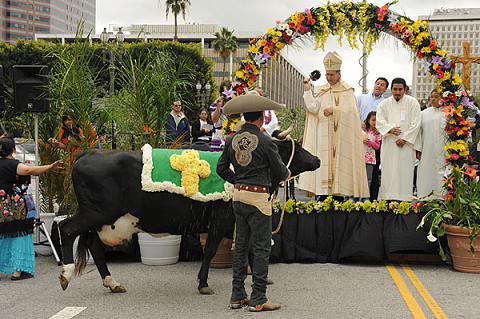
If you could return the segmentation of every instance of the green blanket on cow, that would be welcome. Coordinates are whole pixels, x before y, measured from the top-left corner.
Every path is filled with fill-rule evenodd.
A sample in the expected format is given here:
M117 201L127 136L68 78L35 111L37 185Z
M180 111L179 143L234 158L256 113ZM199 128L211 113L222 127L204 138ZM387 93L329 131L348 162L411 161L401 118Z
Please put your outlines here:
M143 148L142 190L151 192L162 191L166 191L183 195L192 199L204 202L221 199L226 201L231 199L233 188L231 184L227 183L216 174L216 166L221 153L217 152L207 152L191 150L153 149L150 145L146 144Z

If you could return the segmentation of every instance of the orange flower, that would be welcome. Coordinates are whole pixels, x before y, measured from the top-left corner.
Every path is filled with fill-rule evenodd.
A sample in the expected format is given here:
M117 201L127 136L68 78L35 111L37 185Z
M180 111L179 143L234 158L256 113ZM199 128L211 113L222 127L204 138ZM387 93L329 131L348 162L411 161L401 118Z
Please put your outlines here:
M464 172L465 175L472 179L476 177L477 175L477 170L472 167L468 167L466 172Z
M455 113L456 110L455 109L452 104L451 104L447 106L441 111L446 115L444 116L448 116L452 117Z
M266 46L265 48L264 46L263 52L264 54L269 55L270 55L271 51L270 47Z
M454 180L454 178L452 178L449 183L448 186L448 188L453 190L454 188L454 184L453 186Z
M145 125L144 123L143 128L144 133L149 133L153 132L153 129L151 128L146 124Z

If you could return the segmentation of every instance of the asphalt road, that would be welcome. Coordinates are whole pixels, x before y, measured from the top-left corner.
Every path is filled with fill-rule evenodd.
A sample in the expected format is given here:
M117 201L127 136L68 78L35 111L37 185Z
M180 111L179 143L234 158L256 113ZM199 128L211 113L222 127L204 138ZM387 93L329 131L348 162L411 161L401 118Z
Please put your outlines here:
M0 280L0 319L36 318L50 318L68 307L85 307L75 318L197 318L328 318L480 318L480 276L476 275L459 273L446 266L411 266L414 275L418 278L416 289L407 275L408 270L398 265L393 267L393 272L397 271L397 275L392 276L385 265L291 264L273 264L270 268L270 276L276 283L268 289L269 298L284 305L278 312L255 314L240 310L229 310L228 303L230 295L231 269L211 269L209 284L217 293L211 296L199 295L196 288L196 275L200 266L199 262L183 263L167 266L147 266L140 263L113 263L109 265L114 278L129 290L124 294L113 294L103 287L94 265L88 265L83 277L75 278L66 291L62 291L58 282L59 268L51 257L38 257L36 261L36 275L34 279L16 282L4 278ZM401 283L406 286L399 289L394 282L394 278ZM72 318L58 315L53 318ZM430 307L437 312L435 317ZM250 291L250 277L247 290ZM408 304L402 296L402 292L406 297ZM429 300L430 308L425 301Z

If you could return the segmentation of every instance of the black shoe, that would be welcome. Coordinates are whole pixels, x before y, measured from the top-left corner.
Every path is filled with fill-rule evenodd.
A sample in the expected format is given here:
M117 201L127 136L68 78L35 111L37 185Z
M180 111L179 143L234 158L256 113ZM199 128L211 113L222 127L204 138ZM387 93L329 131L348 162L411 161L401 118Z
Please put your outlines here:
M20 275L21 276L11 276L11 280L13 281L17 281L20 280L29 279L34 277L34 275L29 273L25 272L22 271Z

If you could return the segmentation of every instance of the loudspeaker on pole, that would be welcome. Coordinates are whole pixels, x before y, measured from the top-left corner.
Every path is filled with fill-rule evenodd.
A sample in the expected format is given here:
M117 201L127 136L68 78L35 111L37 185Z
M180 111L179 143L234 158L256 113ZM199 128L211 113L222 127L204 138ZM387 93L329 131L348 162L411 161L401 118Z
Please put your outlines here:
M48 79L48 68L44 65L14 65L13 70L14 100L15 112L19 113L24 112L44 113L49 111L49 106L47 89Z

